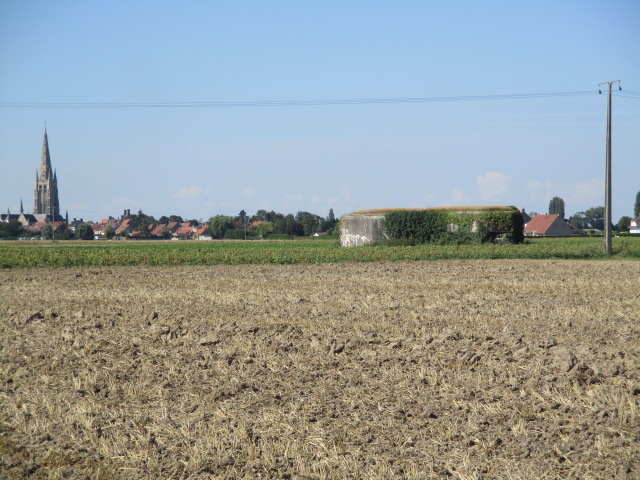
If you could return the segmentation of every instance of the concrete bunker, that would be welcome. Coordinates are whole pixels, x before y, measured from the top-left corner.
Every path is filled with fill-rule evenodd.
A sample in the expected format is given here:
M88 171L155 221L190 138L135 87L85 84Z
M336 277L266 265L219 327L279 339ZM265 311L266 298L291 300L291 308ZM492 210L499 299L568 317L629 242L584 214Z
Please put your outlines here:
M380 242L387 238L383 229L383 220L387 213L395 211L412 211L435 210L446 211L464 214L480 215L482 212L495 211L517 211L515 207L499 206L485 206L481 207L441 207L417 209L388 209L362 210L343 215L341 221L340 242L343 247L358 247ZM494 225L490 223L485 226L492 232L496 234L510 233L502 230ZM447 227L447 231L454 232L458 231L459 225L450 222ZM474 219L472 226L472 231L476 231L478 227L478 221Z

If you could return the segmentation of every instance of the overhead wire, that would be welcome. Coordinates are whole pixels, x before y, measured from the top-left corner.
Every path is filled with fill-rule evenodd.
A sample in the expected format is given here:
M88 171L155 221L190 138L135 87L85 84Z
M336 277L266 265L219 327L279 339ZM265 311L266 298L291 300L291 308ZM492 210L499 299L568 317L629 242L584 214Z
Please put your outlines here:
M260 107L318 106L353 105L389 104L474 101L507 100L595 95L597 91L575 91L573 92L550 92L536 93L458 96L422 97L367 98L345 99L301 100L234 101L167 102L0 102L0 108L37 108L72 109L76 108L85 109L120 109L143 108L227 108Z

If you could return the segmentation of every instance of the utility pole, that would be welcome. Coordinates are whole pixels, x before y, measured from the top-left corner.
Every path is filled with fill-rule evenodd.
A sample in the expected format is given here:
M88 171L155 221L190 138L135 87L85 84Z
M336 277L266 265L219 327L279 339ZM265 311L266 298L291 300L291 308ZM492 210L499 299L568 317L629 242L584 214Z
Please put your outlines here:
M599 93L602 93L600 87L607 84L608 90L607 130L606 137L606 158L605 181L605 224L604 228L605 246L605 254L610 255L612 254L611 238L611 227L612 223L611 212L611 130L612 108L612 84L617 83L621 91L620 80L613 81L605 82L599 84Z

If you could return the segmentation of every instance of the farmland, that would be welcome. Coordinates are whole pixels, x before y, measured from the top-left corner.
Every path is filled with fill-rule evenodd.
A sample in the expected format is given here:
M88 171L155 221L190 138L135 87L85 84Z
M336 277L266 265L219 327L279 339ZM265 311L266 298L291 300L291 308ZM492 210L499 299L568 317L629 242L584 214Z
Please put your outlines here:
M450 478L469 479L636 478L640 477L640 296L640 261L487 260L341 262L310 256L311 264L289 265L93 266L61 268L5 268L0 271L0 477L14 479L154 479L158 478L217 479L287 478L296 479L397 479ZM51 245L53 252L107 251L116 258L145 244L123 251L96 245ZM43 252L43 247L2 246L3 263L33 250ZM285 244L309 255L333 250L331 245ZM275 244L273 252L303 255ZM216 256L237 244L220 244ZM379 252L376 247L348 251Z
M640 238L636 237L614 238L612 258L603 254L603 238L549 238L531 239L520 245L505 245L487 244L465 245L371 246L363 248L341 248L336 241L329 240L265 242L261 241L183 242L122 241L118 242L75 241L65 242L0 242L0 268L61 267L83 266L188 265L290 264L307 264L351 261L485 259L640 259Z

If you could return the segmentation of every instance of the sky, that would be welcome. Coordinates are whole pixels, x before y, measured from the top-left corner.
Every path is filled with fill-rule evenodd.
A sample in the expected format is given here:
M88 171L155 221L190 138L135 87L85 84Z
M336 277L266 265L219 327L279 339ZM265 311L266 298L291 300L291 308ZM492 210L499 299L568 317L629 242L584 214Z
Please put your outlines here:
M487 205L510 205L545 214L554 195L564 199L566 215L604 204L607 103L606 86L600 96L597 84L620 79L621 92L614 85L612 141L612 218L631 215L640 184L640 3L636 1L356 1L68 1L0 0L0 210L18 213L21 198L26 212L33 212L33 190L46 125L53 168L57 171L60 207L69 217L94 220L140 210L153 216L178 215L190 220L268 209L287 214L305 210L325 217L332 208L336 216L362 209Z

